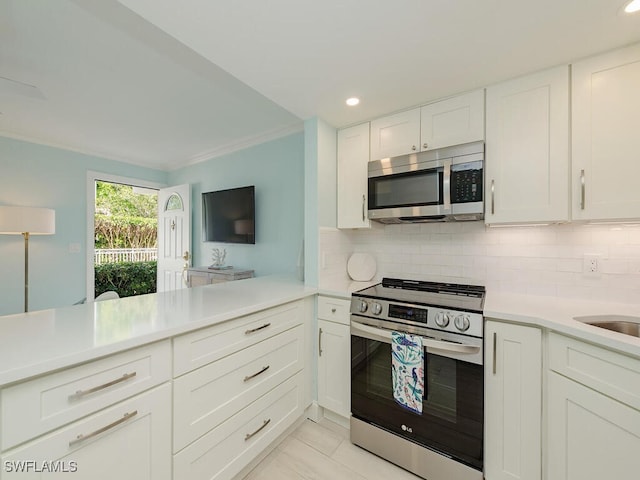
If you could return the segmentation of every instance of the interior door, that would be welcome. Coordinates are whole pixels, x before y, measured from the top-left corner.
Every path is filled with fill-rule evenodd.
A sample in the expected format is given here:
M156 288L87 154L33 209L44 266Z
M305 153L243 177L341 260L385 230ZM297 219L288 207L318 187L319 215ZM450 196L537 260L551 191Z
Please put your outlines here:
M185 184L161 189L158 193L158 252L157 275L157 292L171 291L187 287L187 274L186 269L190 266L191 256L191 226L190 185Z

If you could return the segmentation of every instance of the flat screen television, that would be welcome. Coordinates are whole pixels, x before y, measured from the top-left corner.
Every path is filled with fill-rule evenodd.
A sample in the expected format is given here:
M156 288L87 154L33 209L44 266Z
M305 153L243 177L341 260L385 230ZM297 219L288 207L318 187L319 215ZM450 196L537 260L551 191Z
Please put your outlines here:
M255 244L255 186L247 186L238 188L202 193L202 237L204 242L215 242L249 244Z

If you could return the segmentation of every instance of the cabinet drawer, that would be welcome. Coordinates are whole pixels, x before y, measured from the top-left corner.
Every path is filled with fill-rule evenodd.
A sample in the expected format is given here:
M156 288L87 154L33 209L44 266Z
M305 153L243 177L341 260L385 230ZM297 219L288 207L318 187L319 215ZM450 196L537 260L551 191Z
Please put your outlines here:
M2 451L6 449L71 422L168 380L171 378L171 346L168 340L142 347L38 378L0 390Z
M178 376L231 354L288 329L303 322L304 315L303 302L297 301L226 322L174 338L174 376Z
M256 457L264 449L286 431L304 413L304 390L303 371L295 375L238 413L194 443L174 456L174 479L205 480L218 480L231 479Z
M171 480L170 415L171 388L168 383L146 392L55 431L3 454L1 460L4 479L34 480L44 478L72 478L98 480ZM47 468L56 469L57 475L46 471Z
M551 333L549 337L549 364L551 369L565 376L607 395L636 409L640 410L640 360L565 336Z
M350 324L350 308L351 302L348 300L322 296L318 296L318 318L348 325Z
M304 326L300 325L278 335L182 376L174 381L174 452L178 451L257 399L304 367Z

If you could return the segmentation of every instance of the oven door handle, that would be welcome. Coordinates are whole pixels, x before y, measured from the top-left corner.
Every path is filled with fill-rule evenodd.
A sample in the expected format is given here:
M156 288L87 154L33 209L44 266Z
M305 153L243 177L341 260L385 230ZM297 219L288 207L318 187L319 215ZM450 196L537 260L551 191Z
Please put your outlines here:
M461 344L450 342L437 340L420 336L424 347L433 350L437 350L462 354L475 354L479 352L482 347L475 345ZM351 321L351 333L373 340L380 341L386 343L391 344L392 340L392 331L386 329L374 327Z

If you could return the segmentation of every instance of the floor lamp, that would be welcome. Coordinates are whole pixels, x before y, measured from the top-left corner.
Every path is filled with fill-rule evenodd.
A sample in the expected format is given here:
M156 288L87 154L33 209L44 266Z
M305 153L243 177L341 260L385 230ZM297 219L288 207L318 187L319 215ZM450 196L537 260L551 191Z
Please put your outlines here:
M30 235L49 235L55 233L55 211L51 209L41 208L10 206L0 206L0 234L22 234L24 239L24 312L28 312L28 244Z

